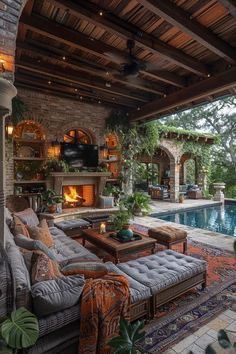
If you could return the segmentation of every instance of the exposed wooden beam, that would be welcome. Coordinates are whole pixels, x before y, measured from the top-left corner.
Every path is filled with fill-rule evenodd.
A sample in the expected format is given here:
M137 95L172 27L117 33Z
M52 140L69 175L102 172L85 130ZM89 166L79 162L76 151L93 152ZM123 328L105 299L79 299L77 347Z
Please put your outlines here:
M219 0L220 4L221 2L222 4L226 9L227 7L227 9L233 17L236 17L236 1L234 0Z
M156 15L163 18L168 22L174 26L178 27L184 32L191 36L195 40L219 56L222 57L231 62L236 62L236 50L227 43L213 33L194 19L185 11L180 7L175 4L169 0L136 0L143 6Z
M69 95L76 100L82 97L81 101L87 99L87 101L92 102L96 102L100 101L113 107L126 107L130 107L134 109L134 105L126 101L121 103L120 99L112 100L112 97L103 96L99 97L94 93L86 92L80 88L75 91L75 88L64 84L60 82L54 82L50 85L46 82L46 78L41 78L35 77L33 78L28 75L23 74L18 72L15 77L16 86L23 85L27 85L28 88L34 89L38 88L47 90L47 92L53 93L54 91L59 92L62 94Z
M207 75L208 71L206 66L202 63L178 49L164 42L149 34L142 31L137 27L105 11L104 12L104 16L99 16L99 12L100 8L94 4L90 3L86 0L81 0L76 3L69 0L51 0L51 2L56 4L61 8L80 18L84 19L96 25L105 29L110 33L114 34L124 39L133 38L140 47L146 49L155 54L157 54L181 67L191 71L199 75Z
M61 42L74 48L77 48L90 53L108 61L116 64L120 64L124 63L127 59L127 54L117 49L102 42L95 40L91 41L91 38L83 34L66 28L52 21L42 18L35 16L28 16L22 15L21 19L21 23L27 28L35 32L56 40ZM171 73L167 76L162 72L159 78L158 73L153 73L146 71L142 72L155 79L160 80L166 82L166 77L175 86L184 85L183 79ZM106 54L110 52L118 55L112 58Z
M165 98L158 99L152 102L145 105L138 111L133 112L130 117L132 121L137 121L144 120L150 117L156 119L155 115L162 113L195 100L201 99L210 95L221 92L225 90L236 86L236 67L234 67L229 70L225 72L222 72L211 77L194 84L190 87L181 89L175 93L171 94Z
M58 64L62 64L75 69L76 70L85 72L91 75L97 76L102 78L107 81L112 82L116 82L128 86L157 95L157 94L162 95L167 91L159 85L148 83L147 81L136 78L135 81L129 80L121 76L112 74L112 70L107 69L103 67L103 69L95 68L92 62L90 67L88 64L84 64L78 56L74 55L70 52L62 51L63 55L59 56L58 54L53 52L51 47L50 51L17 41L17 50L23 51L29 55L33 55L39 58L49 61L53 59ZM67 58L63 61L62 57Z
M151 78L156 79L158 78L158 80L165 82L165 83L179 87L183 87L186 86L186 82L185 78L177 75L171 72L165 71L151 71L153 72L147 71L142 71L142 70L139 72Z
M79 72L71 69L67 69L65 74L63 71L63 68L58 66L47 63L42 61L39 66L37 62L33 64L31 59L16 63L16 67L25 69L25 70L36 73L48 75L51 79L53 78L62 79L65 81L72 83L79 84L86 87L95 88L96 90L111 93L114 95L125 97L133 100L137 102L148 102L144 95L140 95L129 93L127 90L113 85L111 88L107 88L104 81L94 81L92 77L89 77L83 78Z

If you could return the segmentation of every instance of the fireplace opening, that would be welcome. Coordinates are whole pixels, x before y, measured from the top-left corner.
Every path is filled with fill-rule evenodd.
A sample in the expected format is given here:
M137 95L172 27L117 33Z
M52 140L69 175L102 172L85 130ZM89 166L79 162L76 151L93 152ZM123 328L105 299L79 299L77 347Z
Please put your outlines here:
M70 208L83 206L85 207L89 207L94 206L95 202L95 190L94 185L90 184L91 185L75 185L63 186L63 198L64 196L63 208Z

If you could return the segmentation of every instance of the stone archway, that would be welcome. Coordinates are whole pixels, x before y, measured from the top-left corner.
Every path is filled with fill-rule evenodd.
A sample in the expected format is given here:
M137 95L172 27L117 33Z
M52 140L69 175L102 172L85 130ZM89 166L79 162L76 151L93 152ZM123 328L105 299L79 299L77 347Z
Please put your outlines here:
M4 61L4 65L5 69L4 78L5 78L12 82L14 81L15 61L16 39L17 37L19 21L22 11L28 0L5 1L6 0L1 2L1 10L0 33L0 58Z
M166 152L170 160L170 198L171 202L178 202L179 200L179 180L180 160L181 154L182 144L176 144L175 141L167 139L162 139L158 147Z

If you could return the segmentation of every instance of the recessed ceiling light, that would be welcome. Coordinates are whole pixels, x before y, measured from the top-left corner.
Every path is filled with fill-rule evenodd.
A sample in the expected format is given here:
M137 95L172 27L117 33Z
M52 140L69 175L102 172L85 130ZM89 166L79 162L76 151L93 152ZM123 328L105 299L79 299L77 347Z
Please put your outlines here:
M138 112L141 108L139 107L137 107Z
M110 74L107 70L106 75L108 76Z
M81 95L80 97L81 101L83 98Z
M48 83L50 86L52 82L49 80Z
M101 101L99 99L98 104L101 104Z
M165 98L168 96L165 94L162 96Z
M76 92L79 90L76 88L73 90Z
M207 77L210 77L211 76L210 72L208 75L207 73Z
M105 85L106 87L110 88L111 87L111 83L110 82L106 82Z
M61 58L64 60L66 60L66 57L64 56Z
M103 11L101 9L99 12L100 17L101 16L103 16Z

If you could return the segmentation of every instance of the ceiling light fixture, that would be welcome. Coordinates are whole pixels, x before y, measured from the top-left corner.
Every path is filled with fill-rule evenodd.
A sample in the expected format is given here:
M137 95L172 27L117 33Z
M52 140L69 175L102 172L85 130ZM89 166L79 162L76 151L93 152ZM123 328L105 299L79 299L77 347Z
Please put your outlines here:
M110 88L111 87L111 83L110 82L106 82L105 85L106 87Z
M73 90L76 92L79 90L76 88Z
M99 12L100 17L101 16L103 16L103 11L101 9Z
M101 104L101 101L99 99L98 104Z
M50 86L52 82L49 80L48 83Z
M80 97L81 101L83 98L81 95Z
M65 62L66 58L64 55L62 58Z

